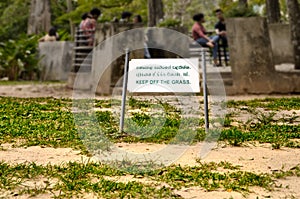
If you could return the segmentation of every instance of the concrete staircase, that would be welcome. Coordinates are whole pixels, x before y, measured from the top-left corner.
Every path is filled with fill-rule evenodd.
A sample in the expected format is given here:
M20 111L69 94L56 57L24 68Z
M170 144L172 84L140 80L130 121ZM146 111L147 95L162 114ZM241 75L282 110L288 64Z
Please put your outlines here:
M92 66L92 54L93 46L89 46L87 42L87 37L83 33L83 31L77 28L76 31L74 45L73 52L72 67L68 77L67 86L69 88L75 89L86 90L90 89L90 85L89 81L85 81L90 79L90 77ZM75 80L79 82L75 85L76 89L74 86ZM77 78L79 76L82 78Z

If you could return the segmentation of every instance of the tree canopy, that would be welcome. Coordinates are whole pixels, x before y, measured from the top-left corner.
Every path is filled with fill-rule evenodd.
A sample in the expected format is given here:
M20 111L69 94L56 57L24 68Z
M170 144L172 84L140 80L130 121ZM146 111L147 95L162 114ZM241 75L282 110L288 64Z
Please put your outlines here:
M51 4L51 21L52 25L58 27L58 30L63 32L70 33L70 19L74 26L80 23L81 15L85 12L89 12L93 7L97 7L103 12L98 22L107 22L111 21L115 18L120 18L122 12L127 11L141 15L144 23L147 24L148 16L148 8L146 0L50 0ZM254 0L242 1L247 3L247 8L244 10L237 9L240 1L228 0L201 1L195 0L162 0L164 7L164 25L168 26L173 24L189 27L193 24L192 16L198 12L202 12L206 15L207 27L212 27L216 20L213 11L217 8L222 8L226 16L245 16L262 15L266 16L266 0ZM26 33L30 8L31 0L2 0L0 3L0 37L5 40L18 38L22 34ZM286 0L279 0L280 2L281 21L287 20ZM68 9L67 1L72 3L72 10Z
M2 0L0 3L0 36L1 40L5 41L5 40L18 38L21 34L25 34L27 32L27 28L28 18L29 14L30 0Z
M141 0L47 0L48 7L50 1L51 26L55 26L58 30L61 40L71 40L74 27L80 23L82 14L89 11L96 6L101 10L102 14L98 20L103 23L112 21L115 18L120 19L122 12L128 11L135 15L140 14L146 26L152 19L148 17L150 6L157 1L161 6L153 6L151 11L157 13L154 25L170 27L181 26L190 29L193 23L192 16L197 13L202 12L205 16L207 29L213 29L214 25L217 20L214 12L216 8L221 8L227 17L247 17L259 15L268 16L269 22L272 22L274 15L276 22L281 22L290 21L295 54L299 56L300 31L299 8L295 9L300 0L277 0L277 6L272 6L274 1L268 0L214 0L210 1L188 0L147 0L149 1ZM45 0L0 0L0 77L2 77L1 72L4 68L4 75L13 74L12 78L18 78L15 73L20 74L24 70L30 74L36 70L35 65L37 39L42 35L26 35L31 19L35 20L35 17L30 17L33 12L30 9L33 2L40 3ZM295 59L297 67L295 68L300 68L300 57L296 55ZM43 34L39 31L31 33ZM49 15L46 16L49 24ZM41 26L40 22L35 23ZM269 14L271 8L272 15Z
M183 26L189 30L193 24L192 16L197 13L201 12L205 14L207 29L213 29L216 19L214 11L217 8L221 8L227 17L238 16L245 16L262 15L266 16L266 0L249 0L245 1L225 0L200 1L196 0L162 0L163 10L163 21L160 16L156 21L157 26L171 27L178 26ZM101 22L109 22L116 18L120 18L123 11L129 11L134 15L138 14L142 17L144 25L148 25L148 3L144 0L50 0L51 25L57 27L61 40L72 40L72 29L80 23L82 14L91 10L92 8L97 7L101 10L102 14L98 20ZM10 40L16 40L20 39L24 40L24 36L27 32L30 13L30 9L32 2L44 1L42 0L2 0L0 3L0 37L3 44ZM286 0L280 0L281 21L288 20ZM239 7L240 3L247 3L244 9ZM43 35L36 35L39 37Z

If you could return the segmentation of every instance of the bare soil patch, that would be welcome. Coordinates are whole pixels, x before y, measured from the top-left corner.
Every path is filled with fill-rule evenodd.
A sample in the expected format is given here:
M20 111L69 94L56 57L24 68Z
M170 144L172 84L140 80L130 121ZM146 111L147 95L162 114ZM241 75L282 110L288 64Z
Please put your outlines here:
M298 149L283 148L278 150L272 150L271 146L267 145L261 145L259 146L231 147L219 146L212 150L206 157L201 160L203 162L219 162L224 161L232 163L234 165L239 165L241 170L259 173L271 173L275 171L284 171L289 170L293 167L300 164L300 150ZM220 199L233 197L234 198L293 198L300 198L300 177L288 177L285 179L280 179L276 181L276 187L273 191L269 191L256 187L250 189L251 193L244 195L238 192L234 192L230 190L224 190L208 192L199 187L184 188L175 192L185 198L195 198ZM90 158L82 155L77 151L67 148L60 148L56 149L50 148L42 148L38 146L23 148L13 148L7 144L2 146L3 150L0 153L1 160L12 164L28 162L34 162L37 164L57 164L59 165L70 161L87 162ZM190 147L174 164L179 164L183 166L192 166L197 165L196 159L199 158L199 152L201 149L201 144L198 144ZM132 152L138 152L142 153L147 152L152 152L164 147L165 145L156 144L134 143L136 144L120 143L116 145ZM144 183L152 183L152 181L148 179L141 179L128 175L129 176L115 177L107 177L110 180L127 183L125 182L134 181ZM91 161L98 161L92 158ZM30 182L31 184L36 185L36 183ZM44 195L46 199L49 196Z

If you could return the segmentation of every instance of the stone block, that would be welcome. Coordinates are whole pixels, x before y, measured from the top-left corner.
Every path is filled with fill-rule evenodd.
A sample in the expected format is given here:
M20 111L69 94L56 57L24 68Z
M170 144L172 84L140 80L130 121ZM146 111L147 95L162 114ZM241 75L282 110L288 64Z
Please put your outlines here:
M279 24L269 24L269 33L271 42L271 46L273 54L273 59L275 64L290 63L294 63L294 55L293 48L291 40L291 36L290 25L288 24L281 24L277 23Z
M40 68L42 72L41 75L41 79L44 81L66 81L68 78L69 73L71 69L73 54L73 48L74 44L71 42L62 41L58 41L56 42L40 42L38 47L39 49L39 58L41 59L40 64Z
M298 79L299 79L299 73L295 70L288 73L280 72L275 70L275 64L274 64L270 38L269 36L268 25L265 18L257 17L251 17L249 18L231 18L227 19L227 30L232 71L233 85L236 93L241 94L261 94L284 93L289 93L298 92L300 87Z

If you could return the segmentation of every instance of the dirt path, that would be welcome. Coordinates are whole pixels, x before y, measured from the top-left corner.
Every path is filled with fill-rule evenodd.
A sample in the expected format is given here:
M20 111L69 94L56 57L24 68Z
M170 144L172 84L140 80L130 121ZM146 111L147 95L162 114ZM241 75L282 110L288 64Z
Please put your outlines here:
M73 90L69 88L67 88L65 83L43 83L39 84L35 82L34 83L30 83L13 85L0 85L0 96L25 97L45 97L66 98L72 98L73 94ZM299 97L300 95L246 95L238 95L234 96L227 96L226 99L229 100L247 100L256 98L275 97ZM110 97L98 96L96 97L99 98L108 98Z
M258 146L234 147L228 147L218 146L209 153L206 157L201 160L203 162L219 162L224 161L241 166L241 170L258 173L272 173L273 171L288 170L295 166L300 164L300 150L298 149L283 148L279 150L272 150L271 146L267 145L260 145ZM47 148L42 148L38 146L23 148L12 148L10 144L1 145L2 149L0 152L0 161L4 161L12 164L30 162L34 162L41 165L52 164L60 165L69 161L86 162L91 158L81 155L80 156L80 151L75 151L68 148L59 149ZM250 189L253 193L248 194L246 198L256 198L257 196L260 198L293 198L291 197L300 198L300 177L289 177L285 179L281 179L276 182L276 186L280 186L283 188L277 188L272 192L256 187ZM176 191L176 193L186 198L193 198L220 199L233 197L234 198L245 198L241 193L228 191L219 191L207 192L201 188L197 187L191 187ZM199 144L189 148L181 158L174 162L183 166L192 166L197 165L196 160L199 157L198 154L202 146ZM154 151L165 146L166 145L137 143L136 144L118 143L117 146L129 151L142 153ZM126 177L114 179L117 181L126 182L136 180L131 176L124 176ZM92 158L91 160L98 161Z

